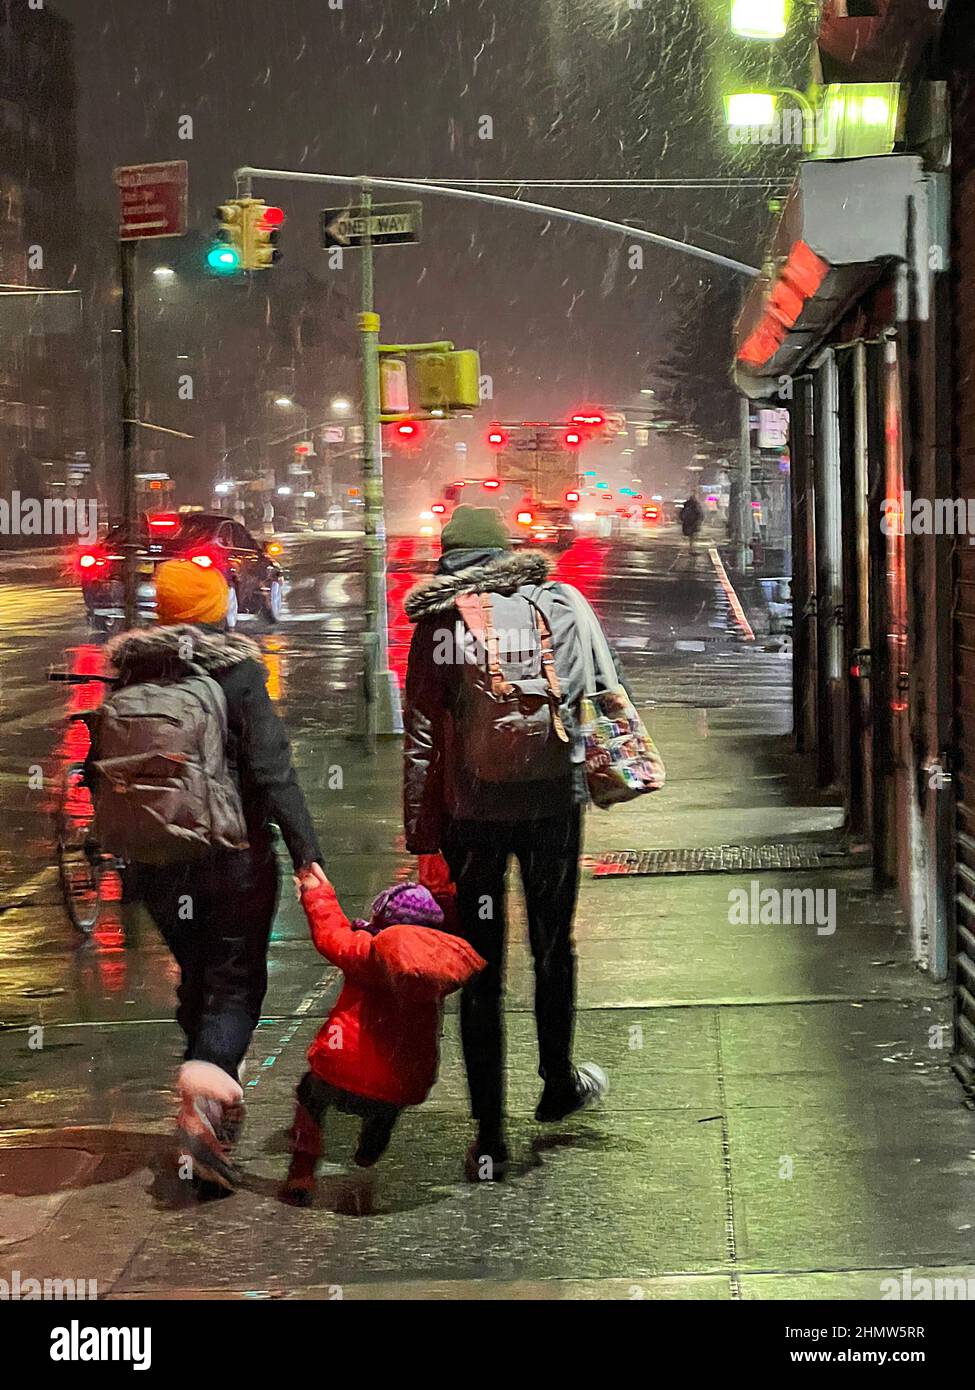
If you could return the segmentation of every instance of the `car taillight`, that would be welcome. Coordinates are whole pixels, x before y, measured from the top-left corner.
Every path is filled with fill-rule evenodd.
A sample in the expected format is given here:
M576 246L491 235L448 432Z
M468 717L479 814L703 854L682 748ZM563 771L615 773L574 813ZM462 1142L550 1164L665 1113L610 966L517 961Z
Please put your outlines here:
M83 569L89 569L97 564L98 557L92 553L84 553L79 558L79 566Z
M439 515L445 513L447 507L442 503L435 503L430 510L435 514Z
M203 553L198 553L189 557L193 564L205 569L213 566L213 559L209 554Z
M171 530L179 529L181 519L178 515L166 514L158 514L147 517L149 527L154 531Z

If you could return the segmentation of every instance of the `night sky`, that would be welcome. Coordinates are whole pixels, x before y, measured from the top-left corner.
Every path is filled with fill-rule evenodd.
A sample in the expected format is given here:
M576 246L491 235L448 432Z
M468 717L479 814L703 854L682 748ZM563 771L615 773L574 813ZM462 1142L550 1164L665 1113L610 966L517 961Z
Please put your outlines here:
M73 22L79 90L79 184L82 203L105 218L115 205L111 169L120 163L186 158L190 165L190 224L208 230L215 202L234 194L232 170L242 163L318 171L468 179L687 179L788 174L794 155L732 150L721 126L720 93L729 54L719 0L650 0L632 11L624 0L344 0L340 10L318 0L53 0L52 7ZM584 400L628 403L653 375L688 289L712 275L724 285L730 273L647 245L642 272L629 269L622 238L513 212L424 198L424 243L377 253L377 297L387 339L448 337L479 349L496 388L492 415L558 417ZM652 190L529 189L525 196L631 221L755 264L768 222L765 191L754 187ZM281 246L289 265L347 278L350 296L358 294L354 253L342 271L328 271L318 237L318 208L343 202L342 193L265 182L253 191L289 211ZM730 322L701 323L702 347L714 356L715 372L727 371ZM184 114L193 117L193 140L180 140L177 125ZM477 138L484 116L493 120L493 139Z

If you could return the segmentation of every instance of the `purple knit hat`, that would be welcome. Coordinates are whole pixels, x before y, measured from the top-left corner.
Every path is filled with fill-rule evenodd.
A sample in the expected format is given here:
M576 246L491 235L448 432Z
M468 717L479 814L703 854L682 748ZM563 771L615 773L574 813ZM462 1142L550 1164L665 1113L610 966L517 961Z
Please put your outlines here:
M370 922L358 919L353 923L354 927L367 929L375 933L393 924L408 924L437 928L443 926L444 914L431 893L423 886L410 882L404 882L393 886L383 891L372 901Z

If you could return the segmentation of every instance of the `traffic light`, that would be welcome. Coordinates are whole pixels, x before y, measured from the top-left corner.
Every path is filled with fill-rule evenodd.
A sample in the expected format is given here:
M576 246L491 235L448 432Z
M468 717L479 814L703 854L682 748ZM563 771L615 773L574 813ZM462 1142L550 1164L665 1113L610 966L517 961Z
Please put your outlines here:
M565 499L566 503L574 504L580 502L580 493L575 489L565 492Z
M213 245L209 248L206 259L211 273L221 275L234 274L242 268L244 244L244 208L241 200L232 200L218 206L215 213L218 224Z
M473 410L480 405L480 365L477 350L461 350L440 352L418 353L415 360L415 370L420 406L426 410Z
M420 443L422 436L421 426L415 419L402 419L391 426L390 437L393 443L399 447L405 449L414 448Z
M267 269L281 258L281 253L277 246L279 231L285 220L285 213L280 207L268 207L262 200L249 199L242 200L243 214L242 268L249 270Z
M564 443L567 448L577 448L581 446L583 439L581 432L577 429L568 429L564 435Z

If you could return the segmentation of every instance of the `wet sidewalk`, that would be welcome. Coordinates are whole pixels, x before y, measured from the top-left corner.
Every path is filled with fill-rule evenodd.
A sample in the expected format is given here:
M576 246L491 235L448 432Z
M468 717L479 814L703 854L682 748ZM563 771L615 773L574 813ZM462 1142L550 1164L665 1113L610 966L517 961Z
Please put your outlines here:
M428 1104L404 1116L389 1152L371 1179L350 1166L354 1121L336 1117L316 1206L297 1212L277 1202L292 1093L307 1048L338 982L311 949L297 903L286 894L273 942L267 1013L251 1048L243 1189L229 1201L192 1204L170 1173L171 1082L179 1046L166 1001L173 970L151 931L62 964L44 1004L42 1046L27 1032L37 1008L26 996L0 1036L0 1276L94 1278L109 1297L670 1298L881 1298L885 1278L975 1275L975 1121L948 1069L951 999L910 966L903 924L893 903L872 894L869 867L838 857L840 811L807 790L787 738L789 667L782 654L724 640L674 662L664 675L632 645L630 670L670 773L666 791L630 806L590 815L577 932L579 963L577 1055L606 1067L612 1088L603 1108L544 1131L531 1119L539 1088L531 1009L531 969L517 892L513 896L507 1003L511 1176L504 1185L467 1185L461 1159L470 1135L455 1012L446 1021L441 1077ZM354 911L411 861L400 852L399 747L387 745L370 764L345 740L303 737L297 750L340 897ZM754 866L735 872L610 873L632 852L724 848L726 863L740 847ZM752 905L811 888L832 913L818 924L764 924ZM797 848L828 867L765 869L762 860ZM655 861L674 871L686 866L676 854Z

